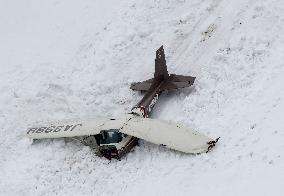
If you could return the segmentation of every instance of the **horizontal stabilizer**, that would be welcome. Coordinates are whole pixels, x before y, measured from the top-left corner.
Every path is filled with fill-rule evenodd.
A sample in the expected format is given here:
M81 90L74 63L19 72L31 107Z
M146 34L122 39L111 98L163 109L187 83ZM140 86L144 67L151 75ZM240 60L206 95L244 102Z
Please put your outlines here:
M169 81L176 82L187 82L191 84L192 85L194 83L195 79L196 78L191 76L187 76L181 75L171 74L169 78Z
M154 79L150 79L142 82L139 82L131 84L131 85L130 89L140 91L148 91L150 88L152 84L153 80Z
M171 74L169 78L162 87L162 90L172 90L182 88L188 87L192 85L193 85L194 81L195 81L195 77L179 75Z

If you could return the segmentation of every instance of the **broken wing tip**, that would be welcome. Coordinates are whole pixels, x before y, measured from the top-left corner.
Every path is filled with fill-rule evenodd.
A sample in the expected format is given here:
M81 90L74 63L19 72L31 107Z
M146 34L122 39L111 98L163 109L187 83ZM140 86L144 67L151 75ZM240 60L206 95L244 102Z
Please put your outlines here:
M218 141L219 141L220 137L219 136L216 140L212 140L206 143L209 145L206 152L207 153L215 146Z

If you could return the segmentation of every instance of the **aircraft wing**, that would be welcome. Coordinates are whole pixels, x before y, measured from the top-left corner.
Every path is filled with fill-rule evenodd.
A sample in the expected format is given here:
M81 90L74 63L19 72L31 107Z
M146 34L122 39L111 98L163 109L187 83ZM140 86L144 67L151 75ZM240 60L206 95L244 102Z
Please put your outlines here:
M139 118L135 117L130 119L122 128L120 131L124 133L138 138L143 139L152 143L165 145L169 148L173 149L187 153L199 153L206 152L217 142L206 136L200 133L191 130L191 129L180 126L174 123L169 122L155 119L145 118Z
M151 86L153 81L154 81L154 79L150 79L142 82L139 82L131 84L131 85L130 89L134 90L143 91L148 91L150 87Z
M120 119L111 119L101 118L86 120L67 120L54 122L44 126L29 128L27 132L27 137L34 139L59 138L94 135L99 134L101 130L117 129L121 132L150 142L156 144L161 144L173 149L187 153L198 153L207 152L210 148L214 146L217 141L215 141L204 135L193 131L192 130L170 122L154 119L137 117L132 115L129 115Z
M28 129L27 132L27 137L34 139L57 138L71 137L80 136L86 136L99 134L101 130L113 129L117 128L118 129L123 126L123 125L128 119L127 117L118 120L114 119L101 118L86 120L75 120L75 119L59 121L47 124L46 126L34 127Z

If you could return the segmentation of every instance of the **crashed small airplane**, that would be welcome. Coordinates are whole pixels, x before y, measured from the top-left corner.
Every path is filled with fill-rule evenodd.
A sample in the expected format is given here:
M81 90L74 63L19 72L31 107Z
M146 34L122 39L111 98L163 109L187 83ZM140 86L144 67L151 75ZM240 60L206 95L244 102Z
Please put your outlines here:
M146 92L142 100L133 107L130 113L119 119L111 119L101 118L85 120L66 120L50 123L44 126L28 128L27 137L34 139L57 138L73 138L94 149L97 155L110 159L114 158L119 159L137 145L139 138L155 144L162 145L172 149L186 153L199 153L208 152L217 142L219 138L214 140L202 134L185 127L166 121L148 118L151 111L161 94L165 90L172 90L192 86L196 77L171 74L168 74L163 46L156 51L155 68L154 78L145 81L132 84L130 89L139 91Z

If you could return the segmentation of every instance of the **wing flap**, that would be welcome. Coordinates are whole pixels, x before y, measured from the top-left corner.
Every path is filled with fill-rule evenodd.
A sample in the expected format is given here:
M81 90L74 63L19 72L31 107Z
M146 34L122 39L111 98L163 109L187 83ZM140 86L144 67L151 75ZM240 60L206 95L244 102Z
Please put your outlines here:
M209 142L213 141L210 138L200 133L198 133L189 129L173 123L160 120L153 119L147 118L132 118L126 123L120 131L124 133L138 138L143 139L152 143L165 145L170 148L187 153L198 153L207 152L210 146Z

